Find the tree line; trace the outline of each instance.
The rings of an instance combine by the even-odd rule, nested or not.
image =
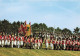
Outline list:
[[[79,30],[80,28],[78,27],[75,28],[73,32],[69,29],[66,28],[62,29],[61,30],[58,26],[56,29],[53,27],[48,27],[45,23],[41,23],[37,24],[39,23],[35,23],[31,25],[31,29],[32,33],[33,33],[37,32],[35,33],[43,32],[50,33],[63,34],[70,34],[68,35],[75,33],[75,34],[79,34],[80,33]],[[14,22],[16,21],[12,22],[12,23],[5,19],[4,20],[0,20],[0,33],[4,32],[6,34],[18,34],[18,30],[21,24],[25,23],[23,22],[19,22],[21,21]]]

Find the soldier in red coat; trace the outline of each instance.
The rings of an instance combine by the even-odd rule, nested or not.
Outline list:
[[[62,50],[62,42],[61,38],[59,42],[60,46],[60,50]]]
[[[70,40],[70,45],[69,43],[70,47],[70,50],[73,50],[73,42],[71,38]]]
[[[8,36],[8,47],[10,47],[10,38],[12,37]]]
[[[67,37],[66,44],[66,50],[69,50],[69,41],[70,41]]]
[[[26,47],[29,48],[30,44],[30,37],[27,38],[27,43]]]
[[[1,46],[1,40],[2,36],[0,34],[0,48]]]
[[[56,50],[56,40],[54,38],[53,41],[54,50]]]
[[[18,36],[17,41],[18,48],[20,48],[20,43],[21,39],[20,36]]]
[[[57,39],[56,44],[56,49],[59,50],[59,39]]]
[[[5,39],[5,46],[7,49],[8,45],[8,36],[6,34]]]
[[[38,38],[38,49],[40,49],[40,38]]]
[[[21,45],[21,49],[23,47],[24,39],[23,35],[22,37],[21,35],[21,42],[20,40]]]
[[[66,42],[65,38],[63,38],[62,43],[62,49],[65,50],[66,48],[66,43],[64,42]]]
[[[78,40],[76,40],[75,43],[75,49],[77,52],[78,48]]]
[[[34,40],[35,45],[34,49],[38,49],[37,48],[38,41],[36,37]]]
[[[40,38],[40,47],[42,50],[43,41],[42,43],[42,38]]]
[[[11,37],[11,46],[13,49],[14,41],[14,37]]]
[[[75,40],[73,40],[73,50],[75,50]]]
[[[79,45],[78,49],[80,52],[80,40],[78,44]]]
[[[2,48],[4,45],[5,36],[3,35],[1,39],[2,41]]]
[[[49,46],[49,41],[47,37],[45,40],[46,51],[47,50]]]

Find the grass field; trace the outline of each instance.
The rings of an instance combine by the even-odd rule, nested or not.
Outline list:
[[[37,50],[33,49],[28,49],[18,48],[20,49],[16,48],[0,48],[0,56],[80,56],[80,51],[71,51],[57,50],[47,50],[41,49],[39,50],[35,49]]]

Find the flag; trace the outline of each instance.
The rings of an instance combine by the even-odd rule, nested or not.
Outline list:
[[[30,36],[31,34],[31,29],[29,24],[27,24],[26,27],[27,27],[27,31],[26,36]]]
[[[18,33],[22,34],[26,36],[32,35],[31,34],[31,22],[28,24],[27,25],[25,20],[24,24],[21,24],[19,30],[18,28]]]

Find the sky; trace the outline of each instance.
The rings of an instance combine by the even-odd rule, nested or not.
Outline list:
[[[35,23],[44,23],[49,27],[56,27],[54,28],[60,27],[61,29],[66,28],[67,28],[73,31],[75,29],[73,28],[80,27],[80,0],[0,0],[0,20],[6,19],[11,22],[16,21],[23,21],[23,23],[26,19],[27,23],[31,22],[32,24]]]

